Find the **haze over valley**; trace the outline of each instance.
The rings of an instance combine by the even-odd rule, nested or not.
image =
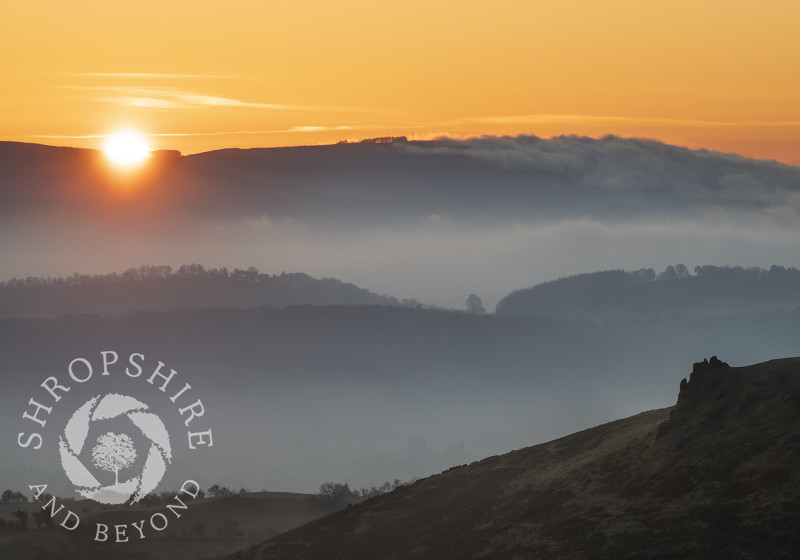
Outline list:
[[[479,295],[489,311],[510,291],[566,276],[600,270],[652,268],[659,271],[680,262],[690,270],[703,265],[794,266],[798,259],[797,243],[800,176],[797,167],[734,155],[670,146],[653,140],[567,137],[548,139],[522,137],[218,151],[176,158],[162,157],[133,177],[114,178],[98,151],[0,143],[0,241],[5,255],[0,274],[5,279],[119,272],[138,265],[181,265],[193,262],[216,268],[256,268],[270,275],[291,271],[352,282],[380,294],[459,309],[470,292]]]
[[[519,137],[354,144],[261,150],[226,150],[190,156],[158,153],[140,174],[114,180],[96,152],[11,143],[0,145],[0,197],[6,259],[0,264],[0,353],[3,357],[0,435],[9,442],[27,438],[37,425],[23,417],[34,398],[49,408],[46,425],[58,431],[87,399],[120,391],[149,405],[171,431],[186,437],[186,407],[201,398],[203,411],[196,430],[213,427],[214,443],[201,457],[177,446],[160,488],[177,488],[189,477],[202,485],[296,493],[290,524],[279,525],[283,531],[331,511],[441,472],[638,413],[670,406],[691,363],[716,353],[735,367],[796,354],[800,319],[800,269],[796,269],[799,175],[796,167],[642,140]],[[76,493],[61,471],[59,450],[50,433],[44,452],[23,458],[13,452],[0,457],[4,485],[23,490],[34,480],[51,480],[47,490],[68,498]],[[270,537],[254,529],[248,537],[220,523],[218,556]],[[177,372],[168,393],[153,382],[160,367]],[[69,376],[75,359],[94,368],[86,383]],[[200,512],[228,511],[229,502],[213,502]],[[58,401],[44,386],[66,382]],[[131,375],[125,368],[140,362],[146,375]],[[231,516],[230,521],[252,527],[255,519]],[[324,487],[342,491],[325,503]],[[88,554],[96,544],[85,538],[82,550]],[[262,495],[240,505],[266,504]],[[24,531],[12,540],[24,548]]]
[[[522,1],[280,2],[174,0],[130,3],[86,0],[68,3],[5,2],[0,42],[0,293],[0,558],[19,560],[444,560],[793,559],[800,548],[800,375],[800,72],[800,3],[777,0],[732,2]]]

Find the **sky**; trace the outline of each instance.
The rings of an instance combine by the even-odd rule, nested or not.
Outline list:
[[[788,0],[744,1],[510,1],[406,1],[401,4],[340,0],[336,2],[288,2],[231,0],[223,3],[143,0],[134,4],[94,0],[29,2],[6,0],[0,9],[0,69],[5,87],[0,88],[0,139],[100,149],[109,133],[125,128],[146,134],[151,147],[193,153],[217,149],[321,144],[385,135],[404,135],[418,139],[514,134],[648,137],[691,148],[704,148],[800,164],[800,74],[795,70],[800,50],[800,3]]]
[[[83,152],[0,144],[0,279],[119,272],[132,266],[200,263],[207,267],[258,268],[264,273],[299,272],[351,282],[375,292],[460,309],[470,293],[478,294],[489,312],[508,292],[569,275],[616,268],[663,270],[667,265],[799,266],[800,168],[764,160],[800,165],[800,2],[794,1],[510,1],[240,1],[37,2],[5,0],[0,5],[0,140],[98,149],[120,128],[140,131],[153,149],[176,149],[188,155],[226,148],[302,146],[398,134],[426,142],[208,154],[157,159],[138,176],[114,176]],[[462,408],[440,411],[433,394],[416,410],[397,404],[406,426],[379,425],[405,455],[408,438],[423,435],[438,454],[460,443],[460,411],[478,425],[502,412],[503,431],[528,422],[521,411],[541,413],[513,442],[482,434],[496,448],[480,450],[467,438],[468,453],[495,452],[673,401],[678,380],[653,374],[667,390],[654,396],[631,385],[626,409],[611,382],[597,414],[568,418],[584,401],[557,412],[552,428],[541,428],[551,403],[531,401],[521,392],[517,407],[477,409],[444,384],[441,393]],[[352,422],[380,416],[384,402],[348,389],[344,401],[329,399],[304,430],[311,434],[341,410],[373,405]],[[655,360],[670,374],[700,355],[713,336],[701,331],[657,345],[677,361]],[[257,428],[298,407],[306,391],[325,387],[298,381],[296,393],[270,392],[276,407],[243,406]],[[774,347],[742,330],[722,348],[742,347],[758,359],[786,354],[791,342]],[[307,474],[302,486],[289,484],[272,464],[264,487],[306,489],[330,476],[346,481],[353,471]],[[603,371],[638,372],[642,362],[621,336],[626,361],[604,360]],[[305,431],[296,464],[325,464]],[[218,402],[218,410],[233,411],[239,394]],[[409,383],[411,402],[427,385]],[[379,465],[374,483],[384,480],[387,469]],[[573,363],[572,371],[589,371],[585,364]]]

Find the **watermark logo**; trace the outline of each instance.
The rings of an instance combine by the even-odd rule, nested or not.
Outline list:
[[[26,426],[36,426],[36,431],[23,431],[18,434],[18,447],[38,453],[55,452],[57,441],[57,453],[63,473],[76,495],[108,506],[132,507],[157,488],[174,462],[176,452],[191,454],[214,445],[213,431],[205,425],[205,404],[194,396],[191,383],[178,381],[178,372],[161,361],[149,365],[143,353],[131,353],[125,365],[116,351],[103,351],[95,362],[82,357],[73,359],[66,368],[67,377],[49,376],[38,386],[42,389],[29,400],[22,416]],[[110,525],[95,520],[94,539],[98,541],[127,542],[134,538],[144,539],[148,530],[164,531],[172,518],[180,518],[187,506],[185,500],[198,498],[200,486],[195,480],[185,480],[163,512],[156,513],[129,525]],[[61,517],[61,526],[70,531],[76,530],[81,522],[79,515],[68,508],[70,502],[61,503],[52,496],[42,508],[53,519]],[[173,419],[177,416],[187,430],[184,438],[171,438],[167,426],[151,405],[156,403],[162,409],[167,408]],[[125,392],[92,391],[88,400],[78,399],[76,407],[74,401],[78,392],[67,395],[80,386],[92,387],[93,382],[125,386]],[[47,433],[54,416],[69,417],[57,433],[57,439]],[[47,480],[28,485],[36,499],[44,495],[49,485]]]
[[[62,466],[67,476],[82,496],[106,504],[136,503],[144,496],[155,489],[163,477],[172,457],[168,431],[158,415],[147,411],[149,406],[132,397],[118,394],[109,394],[93,398],[80,407],[69,420],[63,434],[58,440]],[[132,426],[137,427],[150,443],[146,458],[140,474],[120,483],[119,472],[132,466],[137,458],[137,451],[131,438],[125,433],[117,434],[110,431],[99,436],[91,453],[91,461],[94,467],[114,474],[114,484],[102,485],[80,459],[92,423],[118,418],[126,415]]]

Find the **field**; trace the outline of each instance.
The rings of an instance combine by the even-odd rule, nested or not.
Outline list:
[[[128,510],[111,510],[87,499],[64,504],[80,517],[80,526],[73,532],[58,526],[63,516],[58,514],[54,528],[37,528],[31,516],[41,505],[34,503],[0,503],[0,519],[11,520],[13,511],[21,509],[29,512],[28,531],[0,532],[0,546],[4,558],[26,559],[79,560],[109,555],[113,546],[113,558],[121,560],[198,559],[213,559],[263,540],[311,520],[319,515],[310,504],[309,495],[292,493],[260,492],[226,497],[201,499],[187,502],[188,509],[180,511],[181,517],[177,518],[163,506]],[[145,519],[143,541],[136,529],[128,525],[126,534],[130,541],[123,543],[95,543],[97,521],[108,525],[138,523],[141,519]],[[149,517],[160,512],[168,516],[169,526],[158,533],[149,524]],[[116,539],[113,526],[109,532],[109,542]]]

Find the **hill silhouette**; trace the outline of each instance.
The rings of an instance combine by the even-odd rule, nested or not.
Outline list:
[[[322,220],[343,224],[343,220],[377,223],[420,217],[431,213],[478,222],[560,216],[622,217],[634,213],[678,216],[709,208],[745,211],[764,209],[800,187],[800,171],[792,166],[734,155],[672,146],[653,140],[606,137],[599,139],[571,136],[544,139],[533,136],[383,143],[365,143],[277,148],[228,149],[165,159],[140,178],[142,184],[159,187],[142,189],[115,219],[149,216],[166,207],[173,218],[186,215],[247,216]],[[114,191],[107,188],[109,180],[101,151],[0,141],[0,215],[23,215],[50,209],[82,215],[99,210],[109,213]]]
[[[302,273],[261,274],[255,267],[234,270],[206,268],[199,264],[183,265],[175,270],[168,266],[143,266],[131,268],[120,274],[90,275],[75,274],[65,278],[35,278],[15,279],[0,283],[0,317],[47,317],[75,314],[117,314],[135,311],[161,311],[175,309],[230,307],[254,307],[264,305],[280,308],[290,305],[307,304],[317,305],[366,304],[399,305],[395,298],[378,295],[349,283],[332,278],[317,279]]]
[[[572,559],[792,558],[800,546],[800,471],[795,467],[800,448],[800,357],[735,368],[716,361],[696,364],[688,382],[683,380],[677,406],[632,416],[546,443],[457,467],[315,521],[227,558],[231,560],[301,559],[496,559],[523,558]]]
[[[664,317],[672,315],[693,316],[714,316],[763,311],[773,309],[792,309],[800,306],[800,269],[773,266],[769,269],[722,266],[696,266],[692,275],[683,264],[669,267],[659,274],[650,268],[633,271],[613,270],[582,274],[547,282],[509,294],[498,303],[495,311],[501,315],[540,315],[565,319],[611,320],[618,319]]]

